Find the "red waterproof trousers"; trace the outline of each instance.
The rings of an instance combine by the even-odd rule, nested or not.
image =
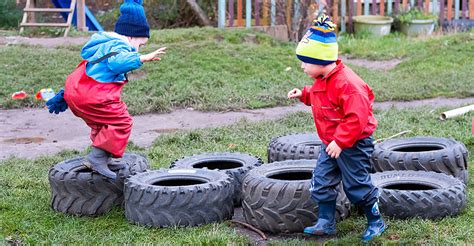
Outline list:
[[[111,153],[113,157],[118,158],[123,156],[131,132],[133,120],[128,112],[126,104],[121,99],[121,92],[124,85],[127,81],[108,83],[102,83],[95,80],[86,74],[86,67],[87,61],[82,61],[72,73],[66,78],[64,97],[71,111],[78,117],[82,118],[91,129],[90,137],[93,143],[93,146]]]

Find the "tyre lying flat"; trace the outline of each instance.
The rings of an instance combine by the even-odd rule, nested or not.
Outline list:
[[[128,179],[125,184],[125,215],[128,220],[141,225],[152,227],[189,226],[197,226],[214,222],[218,222],[231,219],[233,215],[233,191],[234,187],[231,182],[231,177],[225,173],[213,170],[197,169],[161,169],[139,174],[133,176]]]
[[[379,204],[382,214],[395,218],[403,219],[415,217],[429,219],[436,219],[459,214],[466,205],[467,193],[467,188],[461,181],[453,177],[440,173],[420,171],[389,171],[372,174],[372,180],[375,186],[379,187],[381,194],[379,200]]]
[[[299,134],[293,134],[277,137],[272,139],[269,144],[267,149],[268,159],[268,163],[279,161],[289,160],[310,159],[318,159],[320,150],[322,142],[316,133],[301,133]]]

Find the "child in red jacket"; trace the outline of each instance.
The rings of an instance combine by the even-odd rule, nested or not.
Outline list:
[[[131,133],[133,121],[127,109],[126,105],[121,99],[122,88],[128,81],[126,74],[131,71],[140,68],[144,62],[158,61],[167,48],[161,48],[151,53],[144,55],[138,53],[139,48],[149,40],[149,27],[142,4],[142,0],[125,0],[120,9],[120,15],[115,26],[115,32],[103,32],[94,34],[82,49],[82,58],[84,59],[68,77],[63,90],[46,103],[51,113],[63,112],[69,107],[74,114],[83,120],[91,129],[90,138],[92,142],[92,151],[87,155],[84,165],[108,178],[115,179],[116,175],[112,170],[123,168],[124,164],[110,165],[109,158],[119,158],[123,156]]]
[[[312,198],[318,202],[319,207],[317,224],[306,228],[303,232],[314,235],[331,235],[336,233],[335,213],[337,192],[336,187],[342,179],[344,191],[352,203],[363,206],[368,222],[368,226],[362,238],[366,242],[383,233],[386,227],[378,209],[378,202],[379,191],[372,183],[369,173],[371,166],[369,160],[374,148],[372,134],[376,130],[377,122],[372,113],[372,107],[374,100],[374,94],[369,86],[349,68],[337,59],[338,47],[334,30],[336,26],[331,22],[328,17],[323,15],[313,22],[312,26],[300,42],[296,50],[297,57],[302,61],[301,67],[307,75],[315,79],[312,86],[307,86],[300,90],[295,88],[288,93],[288,98],[299,98],[301,102],[311,107],[318,134],[323,143],[316,167],[313,173],[311,189]]]

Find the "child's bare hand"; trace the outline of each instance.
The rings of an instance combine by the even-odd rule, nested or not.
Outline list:
[[[337,144],[335,141],[333,141],[327,146],[326,150],[327,154],[333,158],[338,158],[342,150]]]
[[[158,61],[162,59],[159,56],[166,53],[166,47],[161,47],[163,48],[160,48],[155,51],[145,55],[141,55],[140,57],[140,61],[143,62]]]
[[[302,94],[302,91],[300,89],[294,88],[294,89],[288,92],[288,99],[300,98]]]

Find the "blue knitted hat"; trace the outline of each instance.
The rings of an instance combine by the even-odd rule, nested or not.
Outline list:
[[[122,35],[132,37],[150,37],[149,32],[150,28],[147,21],[144,9],[142,5],[142,0],[124,0],[124,2],[120,8],[120,15],[115,25],[115,32]]]

